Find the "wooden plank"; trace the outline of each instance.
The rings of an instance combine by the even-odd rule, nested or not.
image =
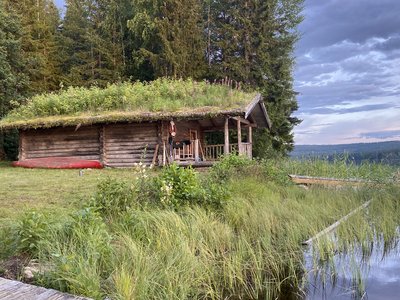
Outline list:
[[[107,149],[110,151],[116,151],[120,149],[142,149],[148,147],[146,148],[151,148],[155,149],[155,146],[156,142],[150,143],[152,142],[137,142],[133,143],[125,143],[121,144],[117,143],[113,143],[109,144],[107,142]],[[150,145],[152,146],[147,146]]]
[[[237,131],[238,147],[238,153],[239,155],[242,154],[243,150],[242,152],[242,139],[241,128],[241,124],[240,120],[237,120]]]
[[[91,300],[88,298],[76,296],[50,289],[46,289],[42,287],[39,287],[31,285],[16,281],[0,278],[0,299],[9,300],[52,300],[56,299],[73,300]]]
[[[225,118],[224,131],[224,154],[227,155],[228,155],[230,151],[229,150],[229,119],[227,118]]]
[[[100,153],[100,150],[98,146],[96,147],[90,146],[92,147],[73,147],[59,148],[53,149],[55,148],[43,149],[33,149],[26,151],[29,153],[35,154],[36,153],[60,153],[74,151],[80,151]]]
[[[324,235],[330,232],[340,225],[342,223],[355,214],[360,211],[368,207],[372,201],[373,200],[370,200],[368,201],[352,211],[348,214],[340,219],[336,222],[331,225],[320,232],[313,237],[302,243],[304,245],[310,245],[311,243],[319,238]]]
[[[19,152],[18,156],[19,160],[21,160],[25,159],[25,152],[24,137],[25,135],[24,131],[20,131],[19,136]]]
[[[152,165],[155,165],[158,154],[159,146],[159,144],[157,144],[154,152],[152,163]]]
[[[247,119],[249,115],[257,104],[262,100],[262,98],[261,94],[257,94],[250,104],[246,107],[245,119]]]
[[[373,183],[370,181],[359,179],[340,179],[336,178],[316,177],[306,176],[289,174],[290,179],[294,182],[298,184],[310,184],[331,185],[335,185],[333,186],[341,185],[345,184],[358,185],[369,183]]]
[[[105,132],[105,128],[107,128],[103,125],[99,130],[99,144],[100,160],[103,164],[104,162],[104,154],[105,138],[104,140]]]

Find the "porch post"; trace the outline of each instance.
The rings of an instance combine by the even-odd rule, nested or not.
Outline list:
[[[228,155],[230,151],[229,150],[229,120],[226,116],[225,120],[224,131],[224,155]]]
[[[250,125],[248,128],[248,144],[249,142],[248,151],[249,151],[248,155],[251,160],[252,158],[252,145],[253,141],[252,134],[252,128]]]
[[[239,155],[242,154],[243,150],[242,152],[242,143],[241,126],[241,122],[239,117],[237,120],[237,129],[238,145],[238,153]]]

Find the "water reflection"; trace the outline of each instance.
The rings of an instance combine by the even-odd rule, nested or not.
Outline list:
[[[369,253],[362,251],[362,247],[357,247],[346,254],[336,254],[331,262],[322,265],[316,268],[313,262],[312,248],[308,250],[305,254],[306,267],[308,271],[308,283],[305,289],[306,293],[305,299],[311,300],[314,299],[383,299],[387,300],[396,299],[400,299],[400,247],[398,242],[392,243],[385,243],[381,241],[375,241],[372,245]]]

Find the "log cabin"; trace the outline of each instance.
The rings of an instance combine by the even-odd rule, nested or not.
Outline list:
[[[218,96],[218,101],[208,100],[213,105],[196,104],[197,97],[190,93],[181,95],[189,105],[172,110],[152,108],[136,108],[132,105],[118,106],[119,110],[101,111],[67,114],[53,114],[25,117],[23,108],[0,121],[0,130],[19,129],[19,162],[49,158],[99,161],[103,166],[114,167],[131,167],[141,162],[147,165],[165,165],[172,162],[182,165],[205,166],[211,165],[223,155],[235,153],[252,158],[253,128],[271,128],[271,122],[260,94],[235,91],[229,86],[223,86],[223,95],[230,98],[234,92],[238,100],[233,105]],[[205,89],[214,89],[211,84],[193,83],[199,95]],[[35,110],[35,98],[26,105],[31,106],[31,110]],[[125,98],[118,94],[116,98],[129,102],[129,98]],[[174,81],[166,84],[175,85]],[[91,97],[89,91],[86,97]],[[166,97],[165,102],[171,101]],[[30,110],[25,107],[25,112]]]

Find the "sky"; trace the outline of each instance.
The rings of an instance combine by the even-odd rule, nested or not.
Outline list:
[[[296,144],[341,144],[361,142],[374,142],[394,140],[400,140],[400,0],[305,0],[303,14],[305,18],[299,29],[301,36],[296,49],[296,65],[294,74],[295,90],[300,93],[298,97],[299,109],[295,115],[304,121],[294,130]],[[55,0],[59,8],[63,7],[63,0]]]
[[[396,0],[305,0],[304,19],[299,28],[302,35],[296,49],[295,90],[300,93],[298,97],[299,109],[296,115],[304,121],[294,129],[296,144],[330,144],[400,140],[400,19],[398,15],[400,11],[400,1]]]

